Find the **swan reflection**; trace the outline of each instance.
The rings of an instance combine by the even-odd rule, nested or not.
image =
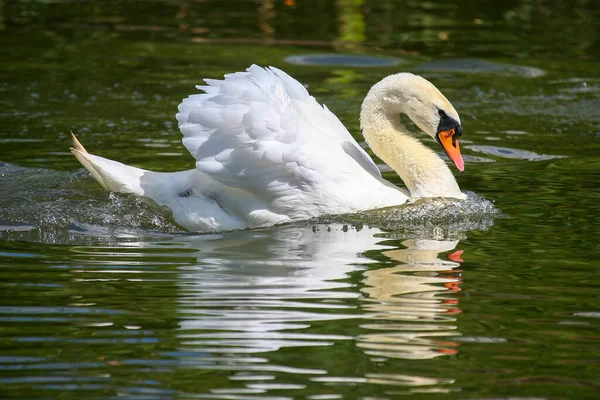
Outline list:
[[[446,338],[458,335],[455,316],[459,312],[457,300],[451,295],[460,289],[460,263],[439,255],[456,249],[458,240],[404,240],[401,247],[382,230],[333,224],[309,226],[290,225],[261,231],[231,233],[211,236],[185,236],[180,244],[190,250],[187,256],[197,256],[197,262],[180,268],[178,311],[180,319],[178,356],[185,365],[192,364],[203,369],[231,371],[230,380],[238,382],[267,380],[275,384],[283,374],[307,375],[306,383],[334,385],[352,382],[412,387],[425,386],[442,390],[455,380],[447,377],[400,375],[393,368],[372,366],[357,376],[351,371],[339,376],[339,357],[347,357],[340,353],[358,348],[376,362],[388,359],[426,359],[457,353],[457,344]],[[292,352],[299,359],[282,357],[281,351]],[[309,351],[313,358],[301,358],[304,351]],[[453,259],[460,260],[459,253],[455,251]]]
[[[461,277],[458,262],[439,259],[439,253],[450,251],[456,247],[459,241],[408,240],[401,242],[405,249],[396,249],[383,252],[385,256],[400,263],[393,267],[376,269],[365,272],[365,278],[363,292],[368,295],[364,309],[370,313],[366,317],[375,321],[362,325],[362,328],[379,332],[360,335],[357,343],[368,355],[406,359],[427,359],[443,355],[456,354],[458,343],[452,341],[442,340],[446,337],[459,335],[456,325],[456,314],[460,313],[458,306],[458,300],[448,295],[460,290]]]
[[[355,319],[355,315],[347,311],[356,307],[346,303],[344,299],[356,299],[360,297],[351,283],[342,281],[353,271],[364,269],[363,265],[372,262],[361,254],[368,249],[385,249],[389,247],[377,244],[381,240],[373,236],[380,230],[372,229],[354,229],[344,225],[326,226],[291,226],[257,232],[250,235],[244,232],[215,236],[212,241],[203,236],[192,237],[190,245],[199,250],[199,265],[186,268],[180,301],[183,318],[181,325],[183,330],[198,329],[231,330],[246,332],[261,332],[259,337],[265,340],[261,346],[256,340],[248,344],[255,349],[272,348],[282,334],[266,337],[264,332],[309,328],[311,322],[340,319]],[[296,345],[301,342],[287,338],[279,345]],[[318,344],[312,336],[307,345]]]

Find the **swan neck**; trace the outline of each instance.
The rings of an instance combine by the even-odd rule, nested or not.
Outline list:
[[[399,175],[410,192],[411,197],[447,197],[464,198],[450,170],[444,161],[432,150],[424,145],[409,132],[402,124],[400,120],[400,114],[404,113],[402,105],[397,102],[390,102],[383,96],[374,96],[370,92],[365,99],[361,111],[361,125],[363,136],[373,152]]]

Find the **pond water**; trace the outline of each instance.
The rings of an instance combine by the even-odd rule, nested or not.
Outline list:
[[[185,398],[240,399],[592,399],[600,389],[600,303],[598,299],[600,212],[600,6],[595,1],[540,1],[472,2],[279,1],[191,2],[157,1],[0,1],[0,398],[154,399]],[[361,102],[369,87],[390,72],[416,71],[437,85],[459,111],[465,129],[461,141],[467,171],[457,178],[462,189],[472,193],[467,204],[424,202],[378,214],[326,218],[271,228],[207,235],[184,233],[172,220],[168,211],[143,198],[105,193],[69,152],[71,129],[91,152],[147,169],[171,171],[193,168],[193,159],[183,147],[174,116],[178,103],[204,78],[218,78],[253,64],[279,66],[306,85],[317,99],[331,108],[360,142],[358,115]],[[386,178],[401,186],[398,177],[378,161]]]

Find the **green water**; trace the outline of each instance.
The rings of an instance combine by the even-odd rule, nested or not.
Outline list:
[[[600,8],[596,1],[410,2],[330,1],[237,1],[233,2],[109,1],[0,1],[0,398],[148,399],[191,398],[238,399],[593,399],[600,390],[600,304],[598,300],[600,212]],[[400,212],[392,224],[380,217],[349,216],[264,229],[213,235],[184,234],[172,221],[169,212],[142,198],[105,193],[68,151],[72,129],[91,152],[151,170],[170,171],[193,168],[193,160],[182,145],[174,116],[178,105],[204,77],[215,78],[253,64],[279,66],[307,86],[312,94],[334,111],[360,142],[358,112],[367,89],[387,74],[405,70],[419,73],[435,83],[458,109],[465,129],[461,141],[467,172],[457,177],[461,188],[493,201],[499,215],[481,207],[468,217],[460,207],[453,215],[423,215],[424,207]],[[343,66],[336,57],[324,57],[335,65],[305,65],[296,59],[313,54],[363,55],[394,60],[395,66]],[[394,173],[384,170],[384,177],[401,185]]]

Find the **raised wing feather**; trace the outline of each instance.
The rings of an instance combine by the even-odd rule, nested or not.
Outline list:
[[[183,143],[195,158],[197,168],[222,184],[246,190],[263,200],[272,202],[283,198],[301,200],[300,192],[327,195],[323,187],[350,180],[367,173],[375,177],[381,177],[379,171],[373,162],[336,117],[325,107],[320,106],[301,84],[282,71],[272,67],[267,69],[253,65],[244,72],[225,75],[225,80],[205,80],[208,86],[197,86],[206,93],[189,96],[180,104],[177,116],[180,128],[184,136]]]

